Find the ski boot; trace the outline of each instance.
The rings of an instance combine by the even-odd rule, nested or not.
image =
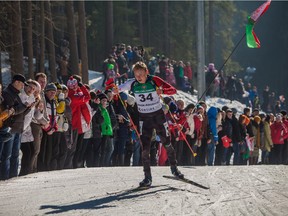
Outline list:
[[[175,177],[180,179],[184,179],[184,174],[183,174],[178,170],[177,166],[171,166],[170,168],[172,173]]]
[[[152,183],[152,177],[151,176],[149,177],[146,176],[139,184],[139,187],[150,187]]]

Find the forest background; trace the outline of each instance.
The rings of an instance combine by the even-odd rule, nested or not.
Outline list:
[[[88,70],[101,71],[102,62],[107,57],[112,45],[119,43],[134,46],[143,46],[145,50],[145,55],[147,59],[158,54],[166,56],[177,61],[191,62],[195,79],[197,76],[197,57],[197,1],[192,1],[0,1],[0,48],[2,53],[8,53],[12,73],[24,73],[26,77],[33,78],[36,72],[43,71],[49,74],[50,81],[56,81],[59,62],[59,58],[63,44],[63,39],[69,41],[69,73],[82,74],[84,82],[88,82]],[[286,61],[288,52],[288,27],[286,23],[288,16],[286,12],[288,8],[288,2],[282,1],[272,1],[270,8],[256,25],[255,30],[261,42],[261,49],[249,49],[243,40],[224,68],[225,75],[234,74],[244,78],[247,67],[255,67],[256,71],[251,82],[262,88],[267,85],[274,89],[277,94],[286,94],[286,84],[288,77]],[[263,3],[263,1],[205,1],[205,21],[205,63],[214,62],[217,69],[221,66],[245,32],[245,25],[249,14]]]

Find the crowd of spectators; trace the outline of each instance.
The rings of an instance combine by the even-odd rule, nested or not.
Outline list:
[[[35,80],[27,79],[22,75],[18,74],[14,75],[10,84],[4,89],[0,88],[0,179],[4,180],[21,175],[43,171],[89,167],[110,166],[141,166],[141,144],[138,131],[138,113],[133,94],[122,92],[118,94],[113,94],[113,89],[133,76],[131,69],[132,65],[139,61],[145,61],[143,47],[139,46],[133,47],[119,44],[112,49],[108,58],[103,61],[104,80],[102,84],[105,90],[97,89],[90,89],[89,84],[83,84],[80,76],[74,75],[68,78],[66,83],[47,83],[47,77],[45,73],[36,73]],[[274,93],[270,93],[268,85],[264,90],[262,96],[264,102],[260,103],[257,87],[249,85],[245,88],[241,79],[231,76],[226,79],[222,73],[218,74],[213,63],[209,63],[206,73],[207,84],[211,85],[207,93],[209,97],[224,96],[232,100],[238,100],[248,105],[240,114],[226,106],[222,107],[208,107],[204,101],[194,104],[188,104],[182,99],[176,100],[171,96],[163,97],[163,106],[168,122],[173,146],[176,150],[178,165],[227,165],[288,164],[288,123],[284,95],[276,101]],[[147,61],[150,74],[157,75],[179,89],[193,94],[193,74],[190,62],[168,60],[165,56],[158,55]],[[167,165],[167,155],[155,131],[151,143],[151,165]],[[198,154],[195,158],[192,154],[191,149]],[[20,167],[19,162],[20,149],[22,154]]]

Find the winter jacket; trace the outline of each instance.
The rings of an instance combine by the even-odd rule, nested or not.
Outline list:
[[[46,103],[47,113],[49,117],[49,127],[44,129],[47,133],[48,132],[52,130],[57,131],[58,127],[57,120],[58,122],[58,118],[56,110],[56,103],[54,99],[50,100],[46,97],[45,96]]]
[[[49,118],[47,112],[46,101],[45,96],[43,92],[41,92],[40,95],[40,101],[35,105],[36,109],[35,110],[35,114],[33,118],[32,117],[32,122],[39,125],[43,126],[49,123]],[[44,108],[43,111],[41,111],[37,108],[39,104],[39,103],[43,103],[44,104]]]
[[[190,66],[185,66],[184,69],[184,76],[187,76],[189,80],[192,80],[192,70]]]
[[[179,78],[184,78],[184,68],[181,66],[179,66]]]
[[[124,118],[123,122],[119,122],[117,118],[119,129],[117,131],[117,137],[125,139],[128,139],[128,132],[130,128],[129,127],[129,121],[130,123],[129,117],[127,113],[126,109],[123,105],[121,101],[117,98],[116,101],[114,98],[113,106],[116,116],[118,116],[122,115]]]
[[[286,127],[288,130],[288,120],[285,118],[283,118],[282,121],[283,123]]]
[[[248,122],[246,123],[248,124],[245,123],[246,125],[247,132],[249,136],[250,137],[254,137],[253,131],[252,128],[252,123],[249,117],[250,116],[244,115],[248,118],[245,118],[245,122]]]
[[[240,137],[240,142],[244,142],[247,135],[247,133],[246,126],[244,125],[239,123],[239,127]]]
[[[111,118],[111,123],[113,131],[115,131],[119,129],[119,126],[117,118],[113,107],[112,102],[109,102],[109,103],[106,109],[107,109],[107,110],[109,114],[110,120]]]
[[[188,130],[189,130],[189,126],[187,122],[187,117],[186,119],[185,111],[183,110],[179,110],[179,108],[177,114],[178,122],[177,120],[178,125],[180,125],[182,126],[178,128],[180,128],[182,128],[182,133],[180,133],[179,129],[178,130],[179,140],[185,140],[186,136],[185,132]]]
[[[277,144],[284,144],[284,140],[287,136],[288,132],[286,126],[281,122],[274,122],[270,127],[271,131],[271,135],[272,141],[274,145]]]
[[[4,99],[3,98],[0,94],[0,128],[4,127],[3,126],[4,121],[9,118],[9,112],[8,110],[4,108],[2,103]]]
[[[210,107],[207,113],[209,124],[212,134],[214,142],[218,142],[218,133],[216,123],[218,111],[217,108],[212,106],[213,107]]]
[[[58,123],[58,128],[57,132],[64,132],[68,130],[69,126],[68,120],[65,115],[66,102],[63,95],[60,98],[59,94],[58,97],[55,98],[56,106],[56,111],[58,116],[57,125]],[[60,93],[62,94],[64,93]]]
[[[16,112],[4,122],[4,127],[10,127],[11,129],[11,133],[23,133],[25,110],[26,112],[27,108],[25,104],[23,104],[19,96],[20,92],[20,91],[15,88],[12,84],[8,84],[10,85],[4,89],[2,93],[3,99],[4,97],[3,105],[5,109],[9,109],[13,108]]]
[[[113,131],[111,121],[108,110],[105,107],[104,109],[100,103],[99,107],[101,112],[102,117],[103,115],[104,120],[102,124],[101,125],[101,131],[102,135],[107,136],[111,136],[113,135]]]
[[[195,115],[191,114],[185,118],[187,118],[188,127],[189,125],[189,130],[188,135],[189,135],[193,138],[194,138],[195,126],[194,116]]]
[[[229,138],[232,140],[233,132],[232,119],[229,119],[227,116],[223,122],[223,130],[228,137]]]
[[[123,105],[121,101],[117,98],[116,100],[114,99],[113,103],[112,103],[114,111],[116,115],[121,115],[125,118],[123,123],[119,123],[119,127],[127,127],[129,124],[129,117],[127,113],[126,109]]]
[[[265,121],[264,122],[263,128],[264,132],[264,145],[263,143],[264,148],[262,150],[270,152],[271,150],[271,145],[273,145],[272,139],[271,136],[271,131],[269,122]]]
[[[69,89],[68,97],[72,100],[70,105],[72,110],[72,128],[73,130],[77,129],[78,130],[78,134],[80,134],[84,133],[83,126],[87,125],[88,129],[90,127],[91,117],[91,113],[87,104],[88,103],[90,99],[90,95],[88,91],[85,86],[81,86],[81,87],[76,90],[76,91]]]
[[[202,122],[200,131],[199,135],[199,139],[203,139],[201,138],[207,139],[211,139],[211,131],[209,125],[208,127],[209,122],[208,121],[208,117],[206,113],[207,112],[205,112],[202,117],[203,117],[203,121]],[[215,121],[215,126],[216,124],[216,119]]]
[[[262,130],[259,123],[259,126],[256,122],[252,121],[252,127],[255,138],[254,141],[254,151],[255,149],[258,150],[261,146],[262,144],[263,146],[263,136],[262,137],[261,133],[263,134],[263,128]]]
[[[26,114],[24,117],[24,121],[23,132],[21,138],[21,143],[29,142],[33,142],[34,140],[33,134],[32,133],[31,126],[30,126],[35,113],[35,107],[32,107]],[[21,101],[25,104],[26,102],[30,104],[36,101],[34,95],[28,96],[24,90],[23,90],[20,95]]]
[[[120,54],[122,55],[118,55],[117,58],[116,62],[118,65],[120,75],[125,74],[123,73],[127,73],[128,69],[128,65],[126,60],[124,56],[125,55]]]
[[[201,114],[193,114],[194,125],[194,129],[197,139],[200,135],[200,130],[201,132],[203,118]]]
[[[91,106],[92,109],[94,114],[92,118],[92,130],[93,138],[100,139],[102,135],[102,131],[101,133],[102,128],[101,126],[104,121],[104,117],[103,117],[100,109],[98,104],[92,103]]]
[[[30,125],[33,117],[34,117],[35,108],[33,105],[33,107],[26,111],[25,114],[24,119],[24,123],[23,130],[25,131]],[[35,98],[34,95],[28,96],[24,90],[23,90],[19,96],[23,104],[27,103],[30,104],[34,102],[35,102]]]
[[[232,117],[232,126],[233,130],[232,135],[232,142],[234,143],[238,143],[242,141],[240,131],[240,126],[238,121],[236,117],[235,116],[234,114]]]

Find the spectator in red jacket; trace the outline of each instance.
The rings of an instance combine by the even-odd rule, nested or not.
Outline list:
[[[179,165],[183,165],[183,146],[187,144],[184,143],[186,139],[186,133],[190,132],[189,131],[189,126],[187,120],[186,113],[184,109],[185,107],[184,101],[180,99],[181,100],[177,100],[176,102],[178,109],[178,110],[176,114],[176,118],[178,126],[176,129],[177,133],[175,149],[178,163]]]
[[[70,150],[70,161],[66,162],[67,168],[72,168],[71,160],[73,157],[73,167],[76,168],[81,166],[81,161],[78,161],[78,159],[82,150],[82,146],[84,135],[84,133],[90,129],[91,117],[91,107],[89,106],[90,94],[87,88],[82,84],[80,78],[78,81],[75,77],[70,77],[67,83],[67,87],[69,88],[68,97],[70,98],[71,102],[70,106],[72,111],[72,122],[73,138],[74,142]]]
[[[288,137],[288,130],[284,123],[283,125],[282,118],[282,113],[281,115],[280,113],[276,115],[276,121],[270,126],[271,130],[271,136],[273,144],[273,147],[271,151],[271,160],[272,164],[281,164],[282,162],[282,153],[284,144],[284,140]]]
[[[192,79],[193,77],[192,70],[190,62],[187,62],[184,68],[184,76],[188,77],[188,79],[190,83],[191,85],[192,83]]]

